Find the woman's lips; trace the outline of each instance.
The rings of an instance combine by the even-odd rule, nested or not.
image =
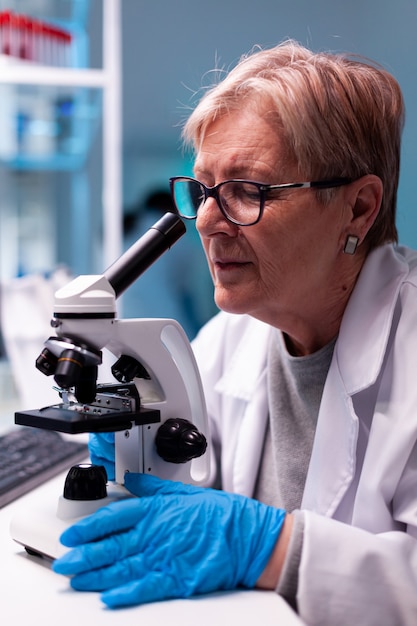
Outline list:
[[[245,265],[241,262],[234,262],[232,261],[222,262],[219,261],[215,263],[216,267],[220,268],[221,269],[233,269]]]
[[[220,271],[230,271],[243,268],[243,267],[248,265],[249,263],[246,261],[239,260],[231,258],[216,258],[212,261],[215,268]]]

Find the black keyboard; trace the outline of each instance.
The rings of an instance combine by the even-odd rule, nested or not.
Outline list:
[[[29,427],[17,427],[0,437],[0,507],[2,507],[72,466],[88,458],[88,451],[87,444],[65,439],[58,432]]]

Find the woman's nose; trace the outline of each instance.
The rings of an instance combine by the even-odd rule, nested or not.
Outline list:
[[[198,209],[196,220],[196,228],[201,235],[208,235],[212,232],[217,232],[220,230],[223,232],[227,232],[234,229],[235,225],[228,221],[221,211],[217,201],[214,197],[208,197],[202,206]]]

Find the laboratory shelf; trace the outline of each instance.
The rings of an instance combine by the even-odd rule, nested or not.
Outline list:
[[[108,83],[108,79],[106,75],[103,71],[98,69],[78,68],[67,68],[32,65],[29,62],[21,65],[14,64],[6,65],[0,59],[0,83],[17,85],[22,84],[39,86],[57,85],[79,87],[104,88]]]
[[[108,86],[108,73],[102,69],[89,68],[88,39],[86,29],[89,1],[47,0],[30,4],[16,0],[11,9],[0,10],[0,94],[3,105],[0,111],[0,125],[5,130],[0,139],[0,163],[13,170],[33,171],[72,170],[82,167],[90,151],[102,114],[102,94]],[[48,11],[49,17],[36,15],[36,4],[38,10]]]
[[[72,85],[50,84],[42,86],[18,83],[12,85],[0,80],[0,98],[3,104],[0,110],[0,125],[4,130],[0,137],[0,162],[7,167],[16,170],[71,170],[82,166],[90,150],[100,124],[102,115],[102,89],[81,87]]]
[[[0,248],[8,248],[8,272],[0,274],[0,280],[21,266],[20,258],[28,247],[25,234],[33,212],[42,212],[46,223],[60,224],[67,217],[64,252],[58,225],[55,243],[45,232],[45,246],[40,244],[41,234],[31,236],[30,245],[39,240],[40,249],[48,248],[48,259],[59,251],[61,261],[76,269],[80,257],[94,267],[100,246],[103,258],[99,265],[108,266],[120,253],[122,248],[121,153],[120,0],[0,0],[0,128],[0,173],[4,192],[0,208],[0,224],[15,223],[16,236],[7,240],[0,231]],[[36,20],[66,32],[71,42],[65,53],[50,57],[22,41],[20,29],[31,37]],[[9,13],[23,18],[23,22],[13,21],[18,44],[12,45],[1,18],[6,12],[6,23],[10,24]],[[66,211],[51,201],[55,184],[66,190]],[[71,251],[81,247],[79,229],[71,230],[71,224],[80,224],[80,210],[86,231],[85,254]],[[93,156],[99,149],[100,163]],[[24,271],[34,271],[30,264]],[[90,59],[90,46],[94,53]],[[67,245],[68,236],[72,243]]]

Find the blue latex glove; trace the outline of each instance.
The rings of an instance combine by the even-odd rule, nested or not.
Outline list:
[[[53,563],[54,572],[71,576],[71,586],[76,590],[102,591],[102,601],[111,608],[189,596],[194,594],[233,589],[240,587],[253,588],[268,562],[283,525],[285,512],[265,505],[243,496],[161,480],[153,476],[127,473],[125,485],[130,491],[140,497],[115,502],[78,522],[63,533],[60,539],[65,546],[74,548]]]
[[[107,433],[98,433],[90,434],[88,444],[90,458],[92,463],[96,465],[103,465],[106,469],[108,480],[113,482],[115,479],[115,455],[114,432]]]

